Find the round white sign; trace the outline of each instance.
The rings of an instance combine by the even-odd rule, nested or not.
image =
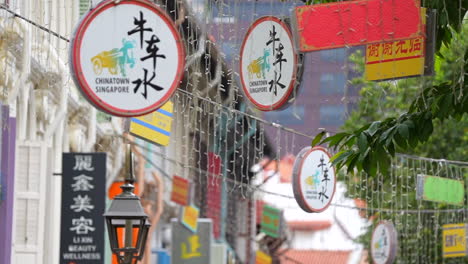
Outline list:
[[[329,153],[323,147],[307,147],[302,150],[296,158],[293,170],[293,189],[295,198],[301,208],[307,212],[323,212],[330,204],[334,195],[336,187],[336,176],[334,168],[331,166]]]
[[[374,263],[379,264],[390,264],[394,262],[396,256],[397,248],[397,233],[395,228],[392,223],[387,221],[383,221],[376,226],[372,235],[371,244],[371,255]]]
[[[160,107],[172,96],[179,84],[183,74],[185,59],[185,51],[178,32],[172,21],[163,10],[146,0],[139,0],[123,1],[117,4],[114,0],[108,0],[102,2],[88,13],[78,25],[71,43],[71,65],[75,81],[80,90],[88,101],[100,109],[112,115],[129,117],[143,115],[151,112]]]
[[[297,62],[298,58],[293,46],[292,35],[288,26],[282,21],[275,17],[262,17],[254,22],[250,27],[247,32],[241,47],[240,54],[240,75],[244,93],[257,108],[263,111],[269,111],[278,109],[286,103],[295,87],[297,70]]]

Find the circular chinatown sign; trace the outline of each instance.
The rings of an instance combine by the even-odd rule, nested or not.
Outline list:
[[[336,176],[335,171],[330,162],[330,155],[323,147],[306,147],[297,155],[293,168],[293,189],[295,198],[301,208],[307,212],[323,212],[330,204],[334,195],[336,187]]]
[[[398,244],[397,241],[397,232],[392,222],[383,221],[377,225],[373,232],[371,242],[371,255],[374,263],[379,264],[390,264],[394,262],[396,256]]]
[[[107,0],[102,2],[88,13],[78,25],[71,42],[71,50],[70,54],[72,71],[76,83],[85,98],[98,108],[110,114],[127,117],[143,115],[149,113],[162,106],[172,95],[178,86],[183,74],[185,59],[185,54],[181,38],[171,19],[163,10],[146,0],[134,0],[117,3],[113,0]]]
[[[257,108],[263,111],[269,111],[278,109],[286,103],[294,90],[297,71],[297,65],[298,57],[294,49],[291,32],[287,24],[275,17],[262,17],[254,22],[248,30],[242,44],[240,52],[240,75],[244,93]]]

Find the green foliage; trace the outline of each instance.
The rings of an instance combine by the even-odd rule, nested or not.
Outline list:
[[[461,20],[468,8],[468,1],[421,0],[423,6],[437,9],[436,76],[415,78],[381,82],[371,82],[361,78],[351,80],[351,85],[361,87],[359,105],[350,115],[341,132],[329,137],[324,137],[325,133],[321,132],[313,141],[312,145],[326,144],[337,152],[332,158],[332,163],[337,167],[339,180],[346,183],[350,198],[358,198],[366,201],[368,208],[421,208],[415,197],[416,174],[421,173],[443,176],[453,175],[460,169],[450,165],[441,166],[433,163],[424,168],[416,167],[413,161],[399,159],[397,164],[391,167],[392,159],[397,152],[442,159],[467,160],[468,153],[468,82],[464,81],[468,68],[468,24],[466,20],[462,26]],[[397,263],[461,263],[459,259],[443,259],[441,252],[440,227],[450,219],[456,222],[464,218],[458,213],[445,214],[435,213],[422,218],[417,214],[407,214],[383,211],[363,211],[369,219],[377,218],[392,220],[399,232],[400,256],[405,256]],[[363,54],[353,54],[351,59],[357,71],[363,71],[364,65]],[[372,227],[358,240],[368,248],[373,227],[377,222],[372,222]],[[453,207],[438,203],[424,203],[424,209],[445,209]],[[426,248],[428,237],[431,241],[432,248]],[[434,167],[432,171],[426,169]]]
[[[446,137],[452,139],[456,136],[464,135],[467,119],[465,113],[468,113],[468,83],[464,82],[465,73],[468,69],[468,23],[465,23],[459,34],[451,28],[452,40],[446,45],[442,44],[438,58],[440,69],[435,78],[416,78],[390,82],[369,82],[362,79],[353,80],[352,85],[362,85],[361,95],[362,99],[358,111],[352,113],[349,120],[345,126],[345,130],[350,132],[337,134],[321,140],[317,140],[312,145],[328,143],[329,147],[339,151],[333,158],[333,164],[339,169],[345,165],[350,173],[355,167],[359,171],[363,170],[371,176],[375,176],[377,172],[386,173],[390,163],[390,159],[396,152],[413,153],[436,154],[431,156],[436,157],[439,149],[436,143],[444,143]],[[359,70],[363,69],[362,55],[358,54],[352,58]],[[459,159],[465,160],[467,155],[454,155]],[[445,154],[450,153],[449,146],[445,146]],[[439,134],[430,139],[435,129]],[[461,154],[466,154],[466,150],[460,149]],[[408,98],[415,98],[411,103]],[[467,147],[466,141],[462,147]],[[420,143],[426,143],[423,148]],[[428,143],[436,144],[431,147]]]

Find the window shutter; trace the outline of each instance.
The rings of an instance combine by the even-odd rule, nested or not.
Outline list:
[[[21,263],[38,264],[42,264],[43,254],[45,213],[45,186],[47,167],[47,150],[46,146],[35,143],[20,143],[17,148],[15,183],[14,220],[13,241],[13,257],[14,263],[21,264]]]

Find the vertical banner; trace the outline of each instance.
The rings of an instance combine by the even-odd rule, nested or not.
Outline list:
[[[62,169],[63,171],[62,190],[61,242],[60,257],[60,264],[100,264],[104,263],[104,220],[103,215],[105,208],[106,153],[63,153]]]
[[[212,235],[212,220],[204,218],[205,219],[198,219],[198,225],[197,232],[194,233],[189,230],[176,219],[171,219],[172,239],[172,257],[171,255],[172,264],[210,264]]]
[[[261,231],[262,232],[272,237],[278,238],[281,234],[281,226],[282,212],[281,210],[268,205],[264,205],[262,214]]]
[[[220,175],[221,173],[221,157],[213,152],[208,152],[208,166],[207,170],[209,175],[207,185],[206,198],[207,204],[206,217],[213,219],[213,234],[215,239],[219,239],[220,237],[221,206],[221,195],[222,183]]]

